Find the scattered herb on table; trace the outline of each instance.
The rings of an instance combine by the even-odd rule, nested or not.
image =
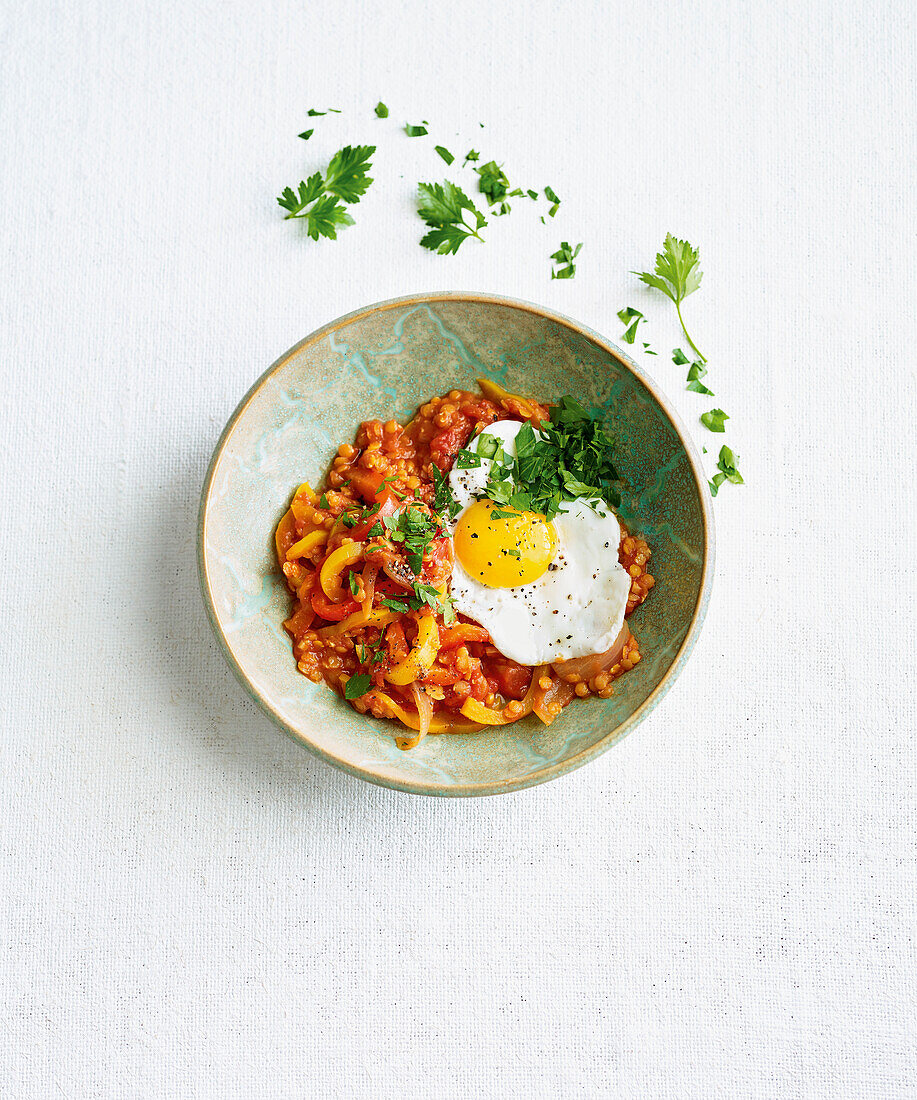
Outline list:
[[[419,241],[422,246],[440,254],[455,254],[463,242],[470,236],[483,241],[478,231],[487,224],[485,217],[461,189],[447,180],[443,184],[423,183],[417,184],[420,195],[418,214],[432,230]],[[465,219],[466,211],[475,224],[471,226]]]
[[[551,255],[551,259],[559,266],[555,271],[552,267],[551,279],[569,279],[575,277],[576,269],[575,260],[583,246],[582,241],[572,249],[568,242],[562,241],[559,250]]]
[[[472,148],[465,156],[462,167],[464,167],[470,162],[477,162],[480,158],[480,153]]]
[[[656,254],[655,273],[643,272],[633,272],[647,285],[663,292],[675,304],[680,323],[685,337],[701,362],[707,362],[686,330],[681,311],[681,302],[690,294],[698,289],[702,278],[702,273],[699,267],[699,252],[686,242],[667,234],[662,252]]]
[[[744,484],[744,480],[736,465],[738,460],[729,447],[724,444],[721,448],[717,465],[718,471],[709,483],[711,494],[716,496],[721,486],[725,480],[735,484]]]
[[[308,140],[314,133],[314,129],[308,129],[297,136],[304,140]]]
[[[381,101],[379,101],[374,109],[375,113],[378,118],[387,118],[389,115],[389,108]]]
[[[548,212],[549,216],[553,218],[556,214],[559,208],[561,201],[552,188],[548,186],[544,188],[545,196],[552,204]]]
[[[305,181],[301,181],[297,192],[287,186],[277,200],[279,205],[288,211],[285,219],[304,219],[309,238],[317,240],[321,236],[336,240],[338,227],[355,224],[343,203],[358,203],[374,180],[366,174],[371,167],[370,158],[375,154],[375,146],[347,146],[334,154],[324,175],[317,171]]]
[[[436,145],[435,150],[448,166],[454,162],[455,158],[448,149],[440,145]]]
[[[324,111],[320,111],[314,108],[310,108],[307,112],[308,117],[319,117],[327,115],[329,113],[341,113],[340,109],[330,108]]]
[[[486,196],[490,206],[500,203],[498,214],[505,214],[510,212],[510,204],[505,201],[509,191],[509,181],[501,166],[492,160],[475,169],[479,176],[479,191]]]
[[[632,307],[625,307],[617,312],[618,318],[625,327],[622,338],[627,344],[634,344],[638,327],[641,321],[645,320],[644,315]]]
[[[408,137],[415,137],[427,135],[428,131],[425,125],[421,125],[405,124],[405,131]]]
[[[725,433],[725,421],[730,417],[721,409],[715,408],[702,414],[700,418],[703,424],[712,432],[721,433]]]

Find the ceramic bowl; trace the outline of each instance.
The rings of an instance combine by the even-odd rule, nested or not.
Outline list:
[[[654,385],[626,355],[602,337],[570,319],[525,302],[485,295],[448,293],[410,296],[369,306],[322,327],[281,357],[244,396],[218,441],[204,485],[199,524],[199,566],[205,605],[225,657],[248,692],[281,728],[322,759],[368,781],[410,792],[449,796],[505,793],[552,779],[591,760],[621,739],[657,704],[688,658],[704,617],[713,569],[713,531],[709,497],[697,454],[682,424]],[[425,400],[454,388],[474,389],[477,377],[490,377],[508,389],[552,400],[568,392],[603,414],[617,441],[615,462],[627,481],[620,511],[629,528],[650,543],[656,588],[630,621],[644,659],[617,682],[612,698],[571,704],[549,728],[533,716],[515,724],[474,734],[429,736],[413,751],[397,749],[391,724],[361,716],[323,684],[315,685],[298,672],[282,622],[290,613],[290,597],[275,562],[272,534],[296,487],[305,480],[319,486],[339,444],[352,441],[359,423],[370,418],[407,420]]]

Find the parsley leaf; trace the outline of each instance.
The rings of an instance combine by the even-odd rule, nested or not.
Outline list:
[[[464,167],[470,162],[477,162],[480,158],[480,153],[472,148],[465,156],[462,167]]]
[[[689,359],[679,347],[675,349],[673,349],[672,360],[676,365],[685,365],[689,363]]]
[[[378,118],[387,118],[389,114],[388,107],[380,100],[375,107],[375,113]]]
[[[359,593],[359,586],[357,577],[355,573],[351,572],[349,575],[349,586],[351,594],[355,596]]]
[[[314,133],[314,129],[308,129],[297,136],[304,140],[308,140]]]
[[[427,135],[429,133],[425,125],[418,125],[406,124],[404,130],[409,137],[415,137]]]
[[[405,600],[390,598],[383,598],[381,601],[382,606],[399,613],[406,613],[410,610],[409,603]]]
[[[702,278],[702,273],[699,267],[699,252],[687,242],[667,234],[662,252],[657,253],[654,273],[634,272],[645,284],[661,291],[675,304],[683,332],[690,345],[701,361],[706,362],[685,327],[681,312],[681,303],[684,298],[698,289]]]
[[[328,166],[325,178],[319,171],[300,183],[298,193],[288,186],[277,200],[279,205],[288,211],[285,218],[305,219],[308,237],[317,241],[321,236],[336,240],[338,227],[355,224],[353,219],[339,200],[357,203],[373,181],[365,174],[371,166],[370,158],[375,152],[375,146],[346,146],[335,154]]]
[[[442,254],[456,253],[464,240],[472,236],[483,242],[478,230],[487,224],[486,220],[463,191],[457,186],[445,180],[443,184],[433,184],[419,183],[420,199],[417,212],[431,229],[421,240],[420,244],[424,247]],[[464,211],[468,211],[474,219],[474,228],[464,220]]]
[[[687,390],[709,396],[715,396],[714,392],[701,382],[696,380],[692,380],[687,383],[686,388]],[[710,429],[714,431],[718,429]]]
[[[352,700],[363,696],[369,691],[372,682],[370,676],[365,673],[357,673],[349,678],[345,684],[344,693],[345,699]]]
[[[545,187],[544,192],[545,196],[552,204],[548,212],[550,217],[555,217],[561,201],[551,187]]]
[[[725,421],[730,417],[721,409],[715,408],[700,415],[701,422],[712,432],[725,433]]]
[[[450,165],[454,162],[455,158],[445,147],[437,145],[435,146],[435,150],[446,163]]]
[[[708,482],[712,496],[716,496],[719,490],[719,488],[726,479],[726,474],[719,472],[713,476],[713,479]]]
[[[552,269],[551,279],[567,279],[575,277],[576,267],[574,261],[583,247],[582,242],[572,249],[568,242],[562,241],[559,250],[550,256],[559,266],[557,270]]]
[[[637,330],[640,322],[645,319],[643,314],[631,307],[626,307],[616,312],[619,319],[625,326],[625,330],[621,337],[626,343],[633,344],[635,341]]]
[[[347,202],[358,202],[374,180],[365,175],[371,166],[370,159],[375,154],[376,146],[346,146],[334,155],[328,167],[325,189]]]

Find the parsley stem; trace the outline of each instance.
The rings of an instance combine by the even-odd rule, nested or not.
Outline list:
[[[484,243],[484,240],[476,230],[471,228],[464,220],[464,217],[461,222],[462,226],[466,228],[472,236],[473,236],[483,243]]]
[[[681,314],[680,303],[676,302],[676,309],[683,332],[691,347],[699,358],[701,362],[706,363],[707,361],[698,348],[691,337],[686,328]]]

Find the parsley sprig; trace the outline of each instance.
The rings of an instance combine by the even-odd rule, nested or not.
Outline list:
[[[288,211],[284,219],[305,219],[307,235],[316,242],[320,236],[336,240],[338,227],[355,224],[344,203],[358,203],[374,180],[367,175],[376,146],[345,146],[333,156],[324,174],[317,171],[305,181],[301,181],[297,192],[287,186],[277,200],[278,204]]]
[[[422,246],[440,254],[456,253],[463,242],[470,236],[484,242],[479,232],[487,223],[486,219],[464,192],[456,185],[447,180],[442,183],[419,183],[418,188],[420,196],[417,213],[432,230],[419,241]],[[464,219],[467,211],[474,224],[470,224]]]
[[[681,311],[681,304],[685,297],[697,290],[703,277],[699,265],[699,251],[686,242],[667,234],[662,252],[656,254],[655,273],[643,272],[633,272],[647,285],[663,292],[675,305],[683,332],[690,345],[702,363],[706,361],[686,329]]]

